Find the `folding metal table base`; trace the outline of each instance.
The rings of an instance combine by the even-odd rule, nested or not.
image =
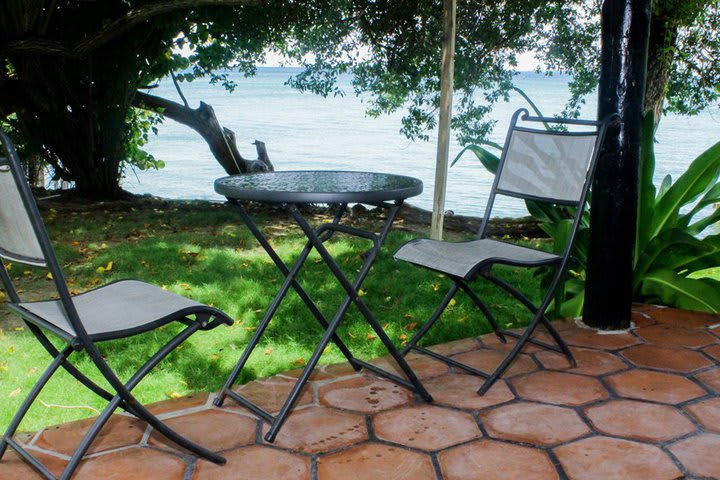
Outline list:
[[[423,386],[402,355],[395,347],[375,317],[362,300],[358,293],[388,234],[403,202],[383,203],[374,206],[387,209],[387,219],[380,234],[340,224],[342,218],[347,208],[347,204],[341,204],[332,222],[323,224],[313,229],[294,203],[282,204],[303,231],[308,240],[295,263],[290,269],[280,258],[239,201],[229,200],[239,212],[242,219],[285,277],[282,286],[269,307],[225,385],[213,403],[220,408],[228,396],[272,425],[265,437],[266,441],[273,442],[300,395],[312,372],[330,341],[335,343],[353,368],[358,371],[364,368],[418,393],[425,400],[431,403],[432,397]],[[291,287],[295,290],[315,318],[325,330],[321,340],[311,356],[281,409],[277,415],[272,415],[253,402],[234,392],[232,388],[251,354],[258,344],[265,330]],[[335,332],[351,304],[355,304],[408,379],[402,378],[376,366],[355,358]],[[328,321],[304,289],[297,281],[296,277],[313,249],[317,250],[323,260],[347,294],[332,318]],[[373,246],[367,253],[362,267],[353,282],[349,281],[323,244],[337,232],[368,239],[373,242]]]

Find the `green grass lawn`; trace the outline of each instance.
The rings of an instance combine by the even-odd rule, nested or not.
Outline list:
[[[177,293],[220,308],[235,319],[234,326],[196,334],[148,376],[135,391],[142,402],[153,402],[196,391],[213,391],[222,386],[283,278],[232,209],[222,206],[200,203],[192,205],[82,208],[79,212],[47,210],[44,216],[70,287],[76,293],[116,279],[135,278],[150,282]],[[451,283],[443,276],[393,260],[390,255],[404,242],[420,234],[395,228],[363,286],[364,300],[384,325],[392,340],[399,344],[411,336],[433,310]],[[291,290],[243,373],[242,382],[301,366],[308,359],[322,332],[299,298]],[[50,359],[22,324],[5,320],[0,326],[0,430],[4,428]],[[61,372],[50,382],[21,428],[26,431],[89,416],[105,404],[68,375]],[[183,326],[168,325],[163,329],[124,340],[101,344],[101,351],[124,379]],[[485,333],[490,330],[482,316],[462,294],[425,339],[428,345]],[[312,255],[299,279],[326,315],[334,313],[343,293],[316,253]],[[284,214],[259,214],[261,227],[286,262],[292,262],[305,237]],[[339,333],[358,357],[367,359],[387,354],[363,318],[352,307]],[[370,247],[369,242],[337,234],[327,246],[349,276],[359,269],[362,263],[361,254]],[[528,320],[527,313],[493,287],[485,286],[479,291],[504,325],[519,326]],[[49,293],[53,283],[41,272],[15,264],[10,272],[30,294]],[[507,268],[500,272],[534,298],[538,296],[538,281],[531,271]],[[81,353],[73,357],[77,365],[92,378],[99,379],[90,361]],[[322,357],[323,364],[343,361],[343,357],[333,344]]]

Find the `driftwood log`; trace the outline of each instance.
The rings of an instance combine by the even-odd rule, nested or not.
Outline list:
[[[266,148],[264,143],[256,140],[254,144],[258,153],[258,160],[244,159],[237,149],[235,133],[231,130],[221,126],[212,107],[204,102],[200,102],[200,106],[194,109],[188,106],[160,97],[139,91],[135,95],[134,106],[144,109],[160,113],[166,117],[191,128],[201,135],[208,145],[214,157],[228,174],[234,174],[273,171],[274,168],[268,157]]]

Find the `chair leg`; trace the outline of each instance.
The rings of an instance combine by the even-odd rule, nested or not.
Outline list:
[[[416,333],[402,350],[400,350],[400,354],[404,356],[412,349],[416,347],[417,344],[425,335],[439,318],[455,295],[459,288],[457,283],[454,283],[447,293],[442,301],[435,310],[431,316]]]
[[[122,400],[118,395],[106,407],[83,438],[60,476],[60,480],[69,480],[77,468],[80,462],[94,440],[100,432],[102,428],[107,422]]]
[[[550,335],[551,335],[561,351],[566,357],[571,367],[575,368],[577,365],[575,358],[564,340],[553,326],[543,311],[540,320]],[[533,315],[537,315],[539,309],[524,295],[515,288],[500,278],[491,275],[487,275],[486,278],[509,293],[528,309]],[[552,294],[554,287],[546,294],[546,300],[542,303],[549,304],[548,299]],[[554,280],[555,285],[558,280]]]
[[[542,312],[538,311],[533,319],[512,349],[510,353],[507,355],[496,369],[485,381],[478,391],[478,395],[484,395],[507,369],[528,342],[528,341],[534,332],[538,324],[543,316]]]
[[[8,446],[8,440],[12,438],[20,424],[35,400],[49,380],[61,365],[73,351],[72,347],[68,346],[54,358],[53,362],[49,366],[33,387],[10,423],[0,443],[0,460],[3,457]]]
[[[487,319],[493,329],[494,332],[498,337],[502,343],[506,343],[507,341],[497,321],[492,313],[482,300],[479,297],[470,287],[464,279],[458,278],[454,280],[473,301]]]
[[[553,338],[558,346],[566,357],[569,363],[571,368],[577,368],[577,362],[569,348],[566,342],[564,341],[559,333],[552,325],[544,314],[541,318],[543,325],[548,332]]]

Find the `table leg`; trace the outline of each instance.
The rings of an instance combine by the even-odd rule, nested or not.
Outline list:
[[[353,284],[351,284],[306,220],[299,211],[295,205],[288,205],[288,209],[296,221],[347,293],[343,306],[340,313],[344,314],[347,309],[345,305],[352,301],[357,307],[376,333],[391,355],[408,379],[414,388],[426,401],[431,402],[432,398],[407,363],[404,357],[395,347],[377,320],[359,296],[357,292],[373,264],[399,210],[403,202],[398,202],[388,209],[388,218],[381,233],[377,238],[374,247],[370,249],[364,263]],[[373,368],[376,374],[379,369]]]

